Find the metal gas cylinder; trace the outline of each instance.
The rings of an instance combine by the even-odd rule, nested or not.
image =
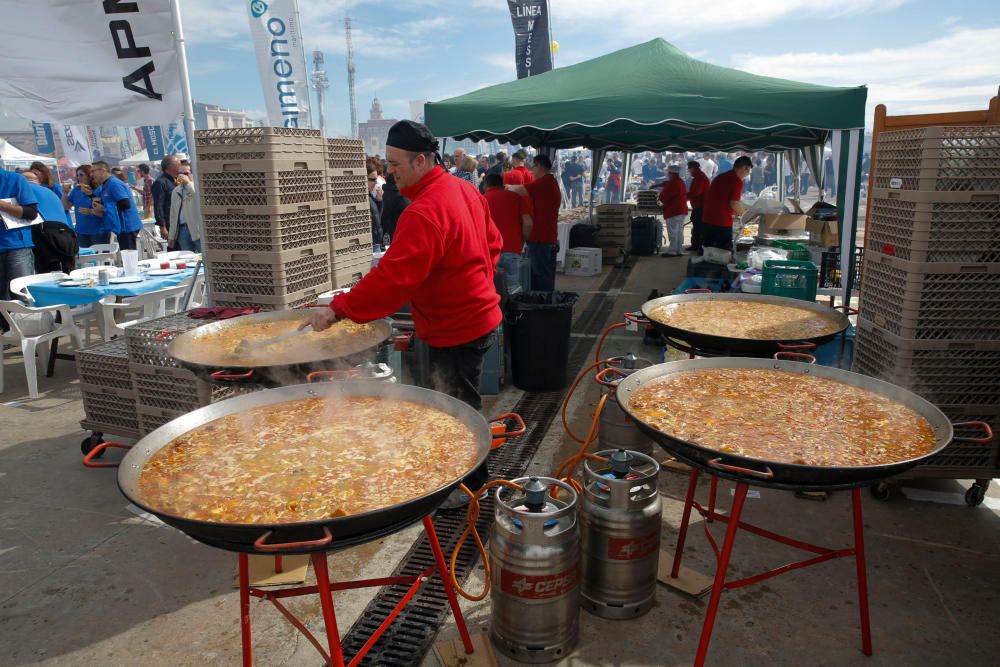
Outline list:
[[[571,486],[552,478],[533,477],[513,480],[524,487],[523,491],[501,487],[496,496],[496,520],[491,530],[490,545],[492,608],[491,636],[494,644],[505,655],[525,663],[543,663],[559,660],[573,650],[578,637],[580,544],[577,520],[577,495]]]
[[[656,590],[662,514],[662,505],[658,490],[659,464],[653,458],[641,453],[619,449],[599,452],[598,456],[606,458],[607,463],[586,459],[583,468],[584,480],[580,514],[582,552],[581,575],[582,607],[598,616],[613,619],[636,618],[653,607]]]
[[[389,382],[394,383],[398,381],[391,366],[385,363],[365,362],[354,367],[353,371],[357,375],[353,379]]]
[[[612,394],[606,402],[602,411],[599,425],[598,438],[599,446],[603,449],[616,449],[621,448],[649,455],[653,454],[653,441],[641,432],[630,417],[622,410],[614,395],[617,382],[638,370],[654,365],[651,361],[637,357],[631,353],[614,359],[618,364],[598,373],[597,377],[603,394]]]

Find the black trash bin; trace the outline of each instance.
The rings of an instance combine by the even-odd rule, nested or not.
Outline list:
[[[570,335],[573,307],[579,297],[575,292],[547,292],[531,291],[512,294],[507,302],[506,315],[511,345],[512,380],[515,386],[526,391],[550,391],[562,388],[566,385]]]

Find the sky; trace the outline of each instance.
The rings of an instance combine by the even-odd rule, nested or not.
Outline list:
[[[1000,84],[1000,0],[625,0],[550,0],[552,32],[560,47],[555,66],[567,66],[660,36],[699,59],[749,72],[830,85],[869,85],[868,125],[876,104],[886,104],[891,114],[983,109]],[[387,118],[410,118],[409,101],[421,99],[439,100],[514,79],[514,36],[505,0],[351,0],[359,121],[367,120],[373,96],[377,93]],[[246,111],[261,119],[265,108],[250,38],[246,0],[181,0],[194,100]],[[330,86],[327,96],[327,133],[334,136],[349,133],[344,27],[345,0],[299,0],[306,50],[324,50]]]
[[[890,115],[984,108],[1000,83],[1000,0],[690,0],[550,0],[553,39],[560,44],[555,66],[569,65],[660,36],[701,60],[754,73],[830,85],[869,85],[869,126],[875,104],[886,104]],[[440,100],[515,78],[513,31],[505,0],[351,0],[359,120],[367,120],[373,96],[377,93],[387,118],[408,118],[410,99]],[[181,0],[195,100],[265,115],[244,0]],[[324,51],[330,86],[327,99],[327,131],[334,135],[346,134],[349,126],[346,73],[343,0],[300,0],[305,47]]]

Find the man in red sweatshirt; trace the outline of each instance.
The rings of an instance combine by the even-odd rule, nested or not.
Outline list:
[[[399,311],[406,303],[410,304],[417,336],[430,347],[430,366],[434,371],[428,387],[455,397],[478,409],[482,408],[479,386],[484,354],[496,341],[495,331],[503,319],[493,278],[502,246],[502,237],[490,217],[487,202],[474,185],[450,175],[438,165],[438,143],[424,125],[404,119],[390,129],[386,143],[389,169],[404,196],[412,201],[398,219],[392,245],[377,265],[349,292],[335,296],[328,309],[314,313],[310,322],[315,330],[322,331],[341,318],[366,323]],[[476,490],[488,479],[484,465],[465,482]]]
[[[702,247],[702,243],[704,199],[710,186],[710,182],[706,174],[702,171],[700,163],[696,161],[688,161],[687,166],[688,173],[691,179],[690,186],[688,190],[688,200],[691,206],[691,220],[692,226],[691,245],[688,249],[700,254]]]

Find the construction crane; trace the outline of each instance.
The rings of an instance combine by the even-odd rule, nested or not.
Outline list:
[[[324,66],[324,55],[322,51],[316,50],[313,53],[314,70],[312,73],[312,87],[317,93],[320,129],[325,136],[326,133],[325,104],[325,92],[329,87],[329,81]]]
[[[358,138],[358,126],[355,87],[355,67],[353,54],[351,26],[352,25],[349,10],[349,0],[345,4],[345,29],[347,53],[347,66],[349,97],[351,124],[351,138]]]

